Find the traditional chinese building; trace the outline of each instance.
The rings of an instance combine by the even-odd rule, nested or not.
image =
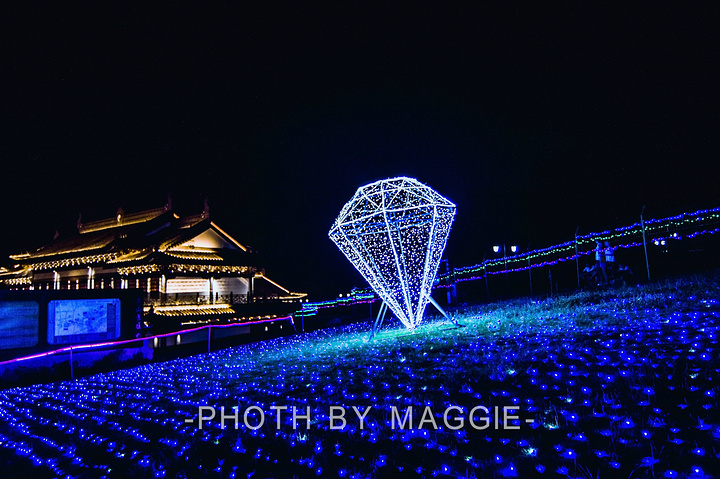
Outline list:
[[[120,208],[114,217],[86,223],[78,218],[77,233],[64,237],[56,237],[53,242],[38,249],[10,256],[11,265],[0,270],[0,288],[34,290],[129,289],[142,290],[147,317],[159,323],[160,329],[182,325],[216,321],[229,322],[272,317],[281,313],[283,303],[288,311],[306,294],[292,292],[269,279],[257,264],[250,248],[238,242],[211,220],[207,203],[201,214],[180,217],[168,202],[164,207],[128,215]]]

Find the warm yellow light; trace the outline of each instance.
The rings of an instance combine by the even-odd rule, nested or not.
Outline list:
[[[255,278],[262,278],[266,280],[277,287],[282,290],[286,293],[291,294],[290,291],[285,288],[281,286],[275,282],[266,277],[262,274],[257,274],[256,273]]]
[[[238,247],[242,249],[243,251],[247,251],[247,248],[238,242],[219,227],[213,222],[209,223],[226,237],[234,244]]]

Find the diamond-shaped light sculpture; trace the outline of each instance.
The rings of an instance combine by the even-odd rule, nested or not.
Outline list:
[[[409,329],[414,329],[420,322],[430,297],[431,290],[453,221],[456,209],[454,204],[429,187],[412,178],[399,177],[375,182],[359,188],[353,197],[342,209],[328,235],[401,322]]]

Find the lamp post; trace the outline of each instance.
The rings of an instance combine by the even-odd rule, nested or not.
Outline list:
[[[493,245],[493,252],[497,254],[502,249],[504,264],[505,290],[506,297],[508,293],[507,276],[507,247],[505,243],[501,245]],[[515,254],[518,250],[518,246],[512,244],[509,248],[510,248],[511,253]]]

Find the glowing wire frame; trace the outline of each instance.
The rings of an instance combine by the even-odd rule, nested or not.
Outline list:
[[[330,238],[367,281],[373,289],[407,328],[414,329],[420,322],[430,298],[432,286],[448,237],[456,209],[454,204],[429,187],[412,178],[399,177],[379,181],[360,187],[350,201],[345,204],[329,233]]]

